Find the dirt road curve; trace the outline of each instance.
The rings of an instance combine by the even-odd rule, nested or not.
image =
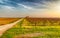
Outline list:
[[[14,25],[23,20],[24,19],[20,19],[16,21],[16,22],[4,25],[0,26],[0,38],[2,36],[4,32],[13,27]]]

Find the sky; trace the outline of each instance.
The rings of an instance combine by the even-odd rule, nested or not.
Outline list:
[[[0,0],[0,17],[24,17],[28,16],[33,17],[49,17],[47,18],[51,17],[54,18],[55,17],[60,18],[60,0]]]

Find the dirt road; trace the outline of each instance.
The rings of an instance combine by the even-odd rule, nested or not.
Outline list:
[[[45,34],[41,32],[36,32],[38,33],[33,33],[23,34],[13,37],[15,38],[28,38],[40,36],[44,36]]]
[[[2,36],[4,32],[13,27],[14,25],[23,20],[24,19],[20,19],[16,21],[16,22],[4,25],[0,26],[0,36]]]

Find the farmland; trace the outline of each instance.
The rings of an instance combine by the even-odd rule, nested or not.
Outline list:
[[[20,18],[0,18],[0,25],[4,25],[10,23],[11,23],[19,19]]]
[[[1,38],[60,38],[60,18],[25,18],[21,22],[18,23],[10,29],[8,30],[1,36]],[[37,35],[34,35],[34,34],[38,33]],[[34,35],[34,36],[31,37],[31,35]],[[24,36],[25,34],[26,36]],[[29,37],[28,35],[30,35]],[[30,35],[30,34],[32,34]],[[39,35],[38,34],[39,34]],[[37,35],[38,35],[38,36]]]

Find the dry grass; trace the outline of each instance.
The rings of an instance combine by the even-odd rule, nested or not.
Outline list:
[[[0,25],[2,25],[6,24],[11,23],[19,19],[20,18],[0,18]]]

